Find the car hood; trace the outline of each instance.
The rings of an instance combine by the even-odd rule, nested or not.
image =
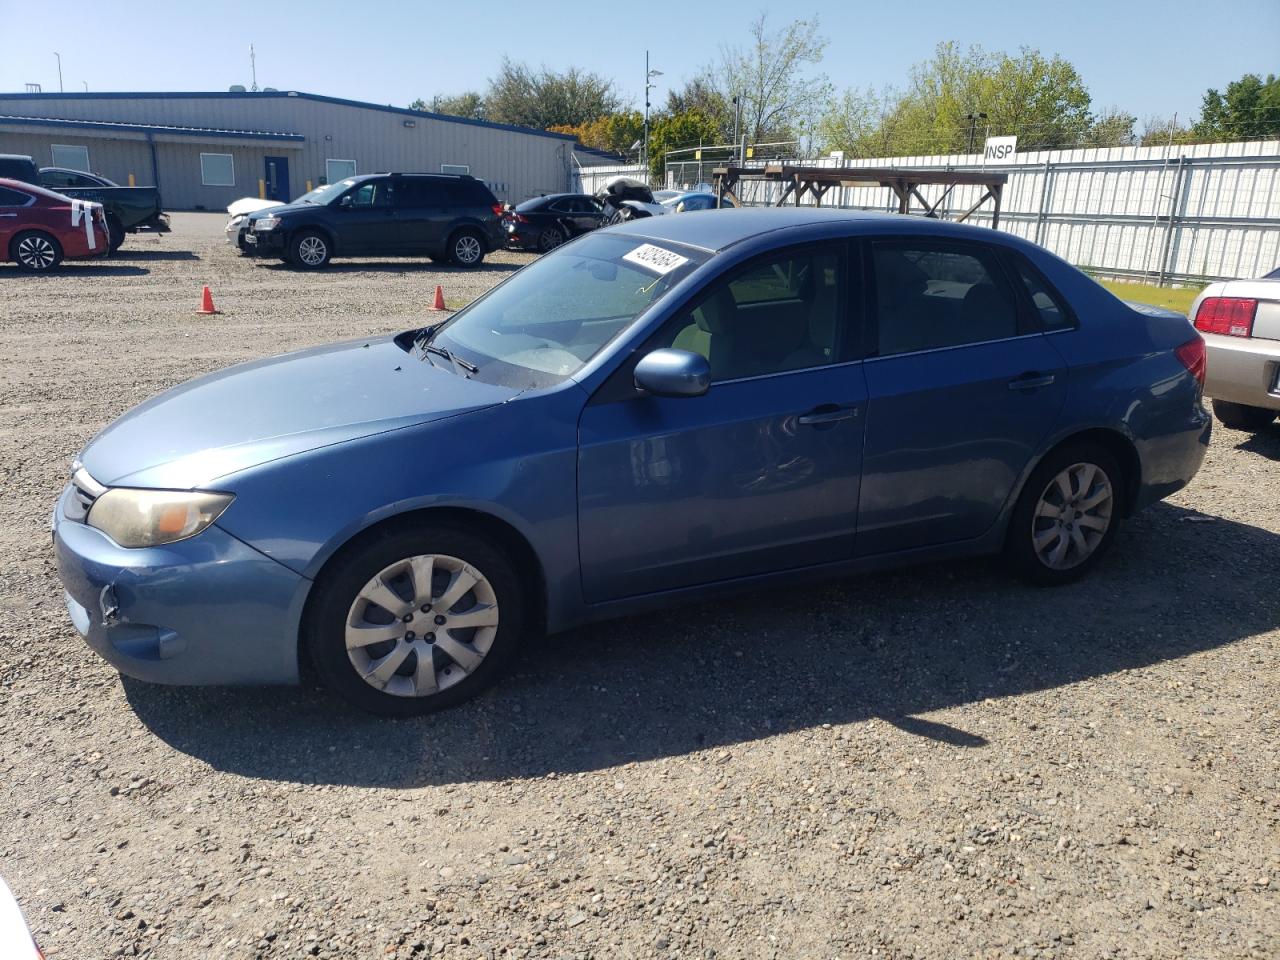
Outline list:
[[[280,216],[322,209],[322,207],[315,204],[294,202],[260,209],[255,211],[249,211],[247,215],[251,220],[257,219],[261,216]]]
[[[219,478],[276,459],[374,434],[455,416],[504,402],[519,394],[515,389],[479,383],[406,353],[389,337],[330,345],[240,365],[188,382],[150,399],[109,425],[90,442],[78,458],[90,475],[102,484],[183,489],[209,486]]]
[[[240,216],[272,208],[285,206],[284,202],[247,197],[235,201],[227,206],[227,213],[232,216]]]

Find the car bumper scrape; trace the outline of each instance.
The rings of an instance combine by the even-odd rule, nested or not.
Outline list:
[[[298,679],[296,610],[308,584],[304,578],[252,548],[215,525],[189,540],[154,548],[124,549],[94,528],[65,517],[66,492],[55,510],[53,536],[55,559],[71,621],[89,646],[120,672],[150,682],[189,685],[296,683]]]

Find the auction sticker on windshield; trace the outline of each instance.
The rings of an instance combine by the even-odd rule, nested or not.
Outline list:
[[[642,244],[624,255],[622,259],[633,263],[643,268],[661,275],[665,275],[688,262],[688,258],[651,244]]]

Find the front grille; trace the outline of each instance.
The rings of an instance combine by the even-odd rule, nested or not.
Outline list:
[[[84,522],[94,502],[105,492],[105,488],[91,477],[79,464],[73,464],[73,471],[70,488],[70,495],[67,500],[65,511],[66,518],[71,521]]]

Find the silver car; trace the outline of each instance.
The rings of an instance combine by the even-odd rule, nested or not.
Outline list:
[[[1203,334],[1207,348],[1207,369],[1205,393],[1211,397],[1214,415],[1227,427],[1253,432],[1264,430],[1272,424],[1280,410],[1280,272],[1280,268],[1260,279],[1217,282],[1206,287],[1193,303],[1190,315],[1196,328]]]

